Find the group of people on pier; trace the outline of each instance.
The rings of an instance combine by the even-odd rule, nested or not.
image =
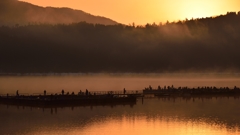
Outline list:
[[[148,92],[152,93],[152,92],[156,91],[167,92],[182,92],[199,93],[222,93],[231,92],[240,93],[240,88],[239,88],[236,86],[232,87],[234,88],[224,87],[219,87],[221,88],[213,87],[196,87],[198,88],[181,87],[176,88],[172,85],[173,86],[163,86],[165,87],[158,86],[157,89],[153,89],[151,85],[148,86],[150,87],[148,87],[143,90],[143,94],[148,93]],[[93,94],[86,89],[86,91],[84,92],[81,90],[79,91],[77,95],[80,96],[89,96],[96,95],[95,91]],[[76,94],[73,92],[70,94],[69,93],[68,91],[66,94],[63,88],[60,95],[74,95]],[[42,95],[47,96],[47,92],[45,89]],[[16,92],[16,96],[20,96],[19,91],[18,89]],[[125,96],[126,92],[126,89],[124,88],[122,92]],[[107,93],[110,95],[114,94],[113,93],[113,91]],[[55,96],[56,95],[58,95],[56,92]],[[52,95],[54,94],[49,94]],[[149,91],[153,91],[151,92]],[[8,94],[7,95],[8,97]]]
[[[88,90],[87,88],[85,92],[84,92],[81,90],[79,91],[77,95],[80,96],[87,96],[96,95],[95,91],[92,95],[92,93],[88,91]],[[62,89],[61,94],[58,94],[61,95],[70,95],[69,92],[65,93],[64,89]],[[47,92],[45,89],[43,92],[44,97],[45,96],[47,96]],[[126,94],[126,90],[124,87],[123,92],[124,96]],[[19,90],[16,91],[16,96],[19,96]],[[109,95],[113,94],[113,91],[111,91],[106,94],[110,94]],[[75,95],[74,91],[73,93],[72,91],[71,95]],[[57,93],[54,95],[58,95]],[[52,95],[54,94],[50,94],[48,95]],[[39,95],[41,95],[40,93]]]
[[[239,88],[236,86],[235,86],[232,88],[226,87],[222,87],[218,88],[214,86],[215,87],[206,87],[208,86],[202,87],[193,88],[185,87],[180,87],[176,88],[172,85],[173,86],[164,86],[163,88],[159,86],[158,85],[157,89],[153,89],[150,84],[150,86],[149,87],[144,89],[143,92],[143,94],[153,94],[157,93],[172,94],[176,93],[175,94],[179,93],[180,94],[184,93],[195,94],[227,94],[227,93],[231,94],[238,93],[240,94],[240,88]]]

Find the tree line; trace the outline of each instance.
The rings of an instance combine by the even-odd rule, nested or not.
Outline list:
[[[0,73],[52,73],[104,72],[132,72],[136,73],[143,72],[169,72],[192,71],[196,72],[215,71],[221,71],[230,70],[239,71],[240,67],[240,24],[240,13],[230,12],[225,15],[214,17],[193,19],[163,24],[146,24],[145,26],[125,25],[120,24],[114,25],[92,24],[84,22],[69,24],[59,24],[55,25],[47,24],[31,24],[23,26],[17,26],[13,27],[5,26],[0,26]]]

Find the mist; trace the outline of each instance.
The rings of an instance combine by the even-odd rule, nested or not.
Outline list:
[[[144,26],[128,26],[119,24],[115,25],[90,24],[85,22],[75,23],[67,25],[63,24],[51,25],[53,24],[40,24],[12,27],[4,26],[0,27],[0,60],[1,64],[0,69],[0,73],[94,73],[157,73],[194,72],[198,73],[205,72],[239,72],[240,66],[240,45],[240,13],[230,12],[224,15],[213,17],[167,23],[168,24],[148,24]]]
[[[78,74],[72,75],[65,74],[65,75],[43,75],[11,76],[0,76],[0,94],[4,94],[8,93],[11,95],[15,95],[17,89],[20,94],[43,94],[43,91],[46,90],[48,94],[60,94],[63,88],[66,92],[73,93],[71,92],[78,93],[81,89],[84,93],[87,88],[91,92],[114,91],[118,91],[122,92],[124,88],[129,92],[141,92],[142,90],[150,85],[155,89],[159,86],[163,87],[166,86],[170,86],[174,85],[175,88],[182,87],[186,87],[193,88],[209,86],[210,87],[227,87],[232,88],[235,86],[239,87],[240,81],[240,77],[236,75],[232,74],[177,74],[94,74],[82,75]]]
[[[61,94],[61,91],[77,94],[80,90],[84,93],[87,88],[89,92],[123,91],[125,88],[129,92],[140,93],[146,88],[150,86],[154,89],[166,86],[195,88],[200,87],[227,87],[231,89],[235,87],[240,87],[240,13],[230,12],[219,16],[171,22],[157,24],[153,23],[144,25],[127,25],[119,24],[107,18],[92,16],[82,11],[78,11],[66,8],[39,7],[14,0],[0,0],[0,96],[4,96],[15,101],[21,101],[22,96],[15,96],[17,90],[20,95],[43,95],[45,89],[47,95],[53,94]],[[154,127],[160,122],[160,126],[174,124],[178,127],[185,124],[184,128],[195,125],[202,122],[211,123],[199,129],[209,129],[213,125],[228,126],[234,130],[231,126],[238,126],[239,122],[236,109],[239,96],[230,97],[219,96],[221,97],[205,96],[197,97],[185,96],[185,90],[181,97],[163,97],[138,99],[135,106],[131,104],[104,106],[89,106],[77,107],[71,106],[71,110],[67,111],[62,107],[57,110],[57,106],[52,108],[45,108],[37,107],[36,110],[23,106],[0,105],[0,112],[4,117],[2,124],[5,132],[15,133],[22,132],[30,133],[29,129],[38,133],[49,131],[53,133],[57,131],[64,134],[68,130],[75,131],[89,130],[96,119],[98,124],[107,123],[106,130],[112,125],[120,121],[120,125],[127,124],[135,128],[134,123],[138,123],[145,118],[147,126]],[[51,101],[64,103],[65,97],[61,96],[55,98],[51,97]],[[98,131],[101,126],[97,126],[90,131]],[[69,97],[73,100],[78,101],[78,99]],[[139,125],[146,127],[143,123]],[[135,131],[139,129],[138,124]],[[49,99],[46,95],[45,100]]]

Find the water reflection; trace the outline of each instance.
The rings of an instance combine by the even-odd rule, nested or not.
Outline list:
[[[6,134],[19,134],[28,135],[33,134],[40,135],[44,134],[59,135],[67,134],[71,135],[80,134],[85,134],[89,135],[98,134],[134,134],[143,135],[148,134],[155,135],[153,134],[183,135],[208,135],[212,134],[225,135],[235,135],[240,134],[240,108],[239,103],[240,99],[237,97],[227,97],[224,96],[220,97],[209,97],[179,98],[181,97],[173,98],[165,97],[157,98],[151,97],[138,100],[137,104],[131,107],[130,105],[102,106],[88,106],[45,108],[0,105],[1,122],[0,127],[1,133]]]

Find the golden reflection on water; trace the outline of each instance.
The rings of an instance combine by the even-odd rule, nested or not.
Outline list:
[[[164,134],[167,135],[193,135],[191,134],[198,135],[211,135],[216,134],[221,135],[232,134],[225,129],[227,128],[222,128],[221,126],[215,125],[209,125],[209,124],[205,122],[179,121],[175,121],[171,119],[155,120],[146,120],[146,117],[136,118],[131,118],[125,117],[120,121],[112,120],[108,120],[107,123],[101,124],[97,124],[97,123],[91,126],[86,130],[80,133],[76,131],[72,134],[90,134],[92,133],[88,131],[92,131],[93,135],[95,133],[103,134],[101,135],[108,133],[112,133],[116,135],[130,134],[137,135],[149,135],[147,134],[154,135]]]
[[[73,127],[69,129],[55,129],[50,131],[42,130],[30,134],[40,135],[44,134],[53,135],[106,135],[106,134],[110,135],[114,134],[115,135],[171,135],[236,135],[240,133],[236,127],[229,129],[223,125],[214,123],[209,123],[204,120],[194,121],[185,121],[174,119],[169,118],[157,119],[158,120],[153,119],[149,119],[145,116],[141,117],[131,117],[125,116],[120,119],[112,118],[111,117],[103,121],[95,119],[93,123],[89,124],[84,127]]]
[[[144,98],[144,103],[140,100],[137,101],[136,105],[132,106],[128,105],[102,106],[82,106],[70,107],[36,108],[0,104],[0,134],[40,135],[108,135],[112,134],[117,135],[178,135],[240,135],[240,108],[239,104],[240,98],[239,96],[229,97],[230,96],[209,97],[205,97],[187,98],[182,97],[172,98],[166,97],[148,98]]]

